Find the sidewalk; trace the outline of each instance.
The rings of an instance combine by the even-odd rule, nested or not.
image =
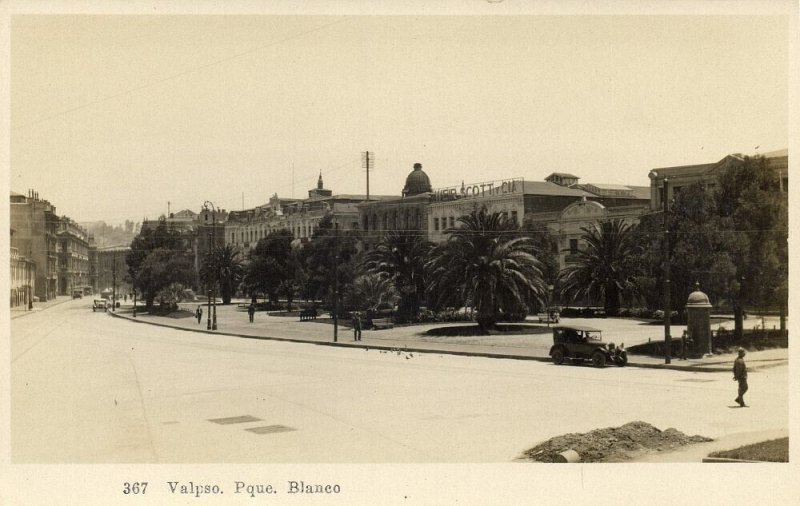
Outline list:
[[[201,323],[185,312],[182,317],[156,316],[139,313],[134,320],[132,312],[132,305],[128,303],[109,315],[134,322],[150,324],[191,331],[253,339],[260,339],[344,347],[385,350],[401,353],[434,353],[480,357],[543,361],[550,362],[549,349],[553,339],[549,333],[501,336],[447,337],[433,337],[424,333],[429,329],[446,325],[441,323],[396,327],[392,329],[363,331],[362,341],[355,342],[349,326],[339,325],[337,342],[333,342],[333,326],[328,318],[302,322],[296,317],[271,316],[261,312],[256,313],[254,323],[249,323],[247,313],[239,310],[235,304],[217,307],[217,331],[207,330],[208,308],[203,304],[203,319]],[[668,365],[663,358],[629,354],[628,366],[633,367],[701,372],[730,372],[737,354],[732,353],[706,358],[681,360],[675,356]],[[749,352],[747,361],[749,370],[788,364],[788,348]],[[198,304],[187,304],[184,308],[194,310]],[[456,323],[447,325],[470,325],[470,323]],[[640,340],[648,341],[644,335]],[[629,345],[637,343],[628,341]]]
[[[33,302],[33,308],[29,310],[24,306],[11,307],[10,311],[10,318],[13,319],[19,318],[33,313],[47,309],[50,307],[74,300],[69,296],[56,296],[58,297],[45,302]],[[91,303],[91,299],[87,300]]]

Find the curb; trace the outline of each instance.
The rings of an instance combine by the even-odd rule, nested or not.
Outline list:
[[[551,362],[550,357],[542,357],[474,351],[442,350],[404,346],[402,348],[377,344],[366,345],[346,342],[318,341],[312,341],[303,339],[268,336],[258,336],[228,332],[210,331],[203,328],[186,328],[157,322],[137,320],[129,316],[112,312],[108,312],[111,316],[124,319],[132,322],[190,332],[196,332],[214,335],[222,335],[247,339],[262,340],[318,345],[325,346],[396,351],[478,357],[500,359],[525,360],[543,362]],[[637,363],[629,361],[626,367],[696,372],[730,372],[730,366],[662,364]],[[756,370],[757,366],[750,369]]]
[[[11,312],[10,318],[11,320],[21,318],[28,315],[41,312],[41,311],[45,311],[50,308],[73,300],[74,299],[68,298],[69,299],[54,302],[48,305],[37,310],[33,310],[19,311],[16,315]]]

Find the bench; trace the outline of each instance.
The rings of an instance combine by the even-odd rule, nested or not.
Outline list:
[[[316,309],[310,308],[309,309],[305,309],[300,312],[300,321],[315,320],[317,317],[317,313]]]
[[[393,323],[390,318],[383,318],[379,319],[372,319],[373,330],[376,330],[380,328],[393,328]]]

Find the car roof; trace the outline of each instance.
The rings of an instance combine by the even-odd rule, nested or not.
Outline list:
[[[572,325],[568,326],[560,325],[552,327],[555,329],[570,329],[582,331],[603,332],[599,329],[587,326],[579,325]]]

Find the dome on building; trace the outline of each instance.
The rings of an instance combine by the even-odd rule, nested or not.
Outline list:
[[[687,306],[711,306],[708,296],[703,292],[699,290],[699,283],[695,283],[695,290],[689,296],[687,302]]]
[[[432,191],[432,187],[428,175],[422,170],[422,166],[419,162],[414,164],[414,169],[407,177],[405,186],[403,190],[403,196],[411,196]]]

